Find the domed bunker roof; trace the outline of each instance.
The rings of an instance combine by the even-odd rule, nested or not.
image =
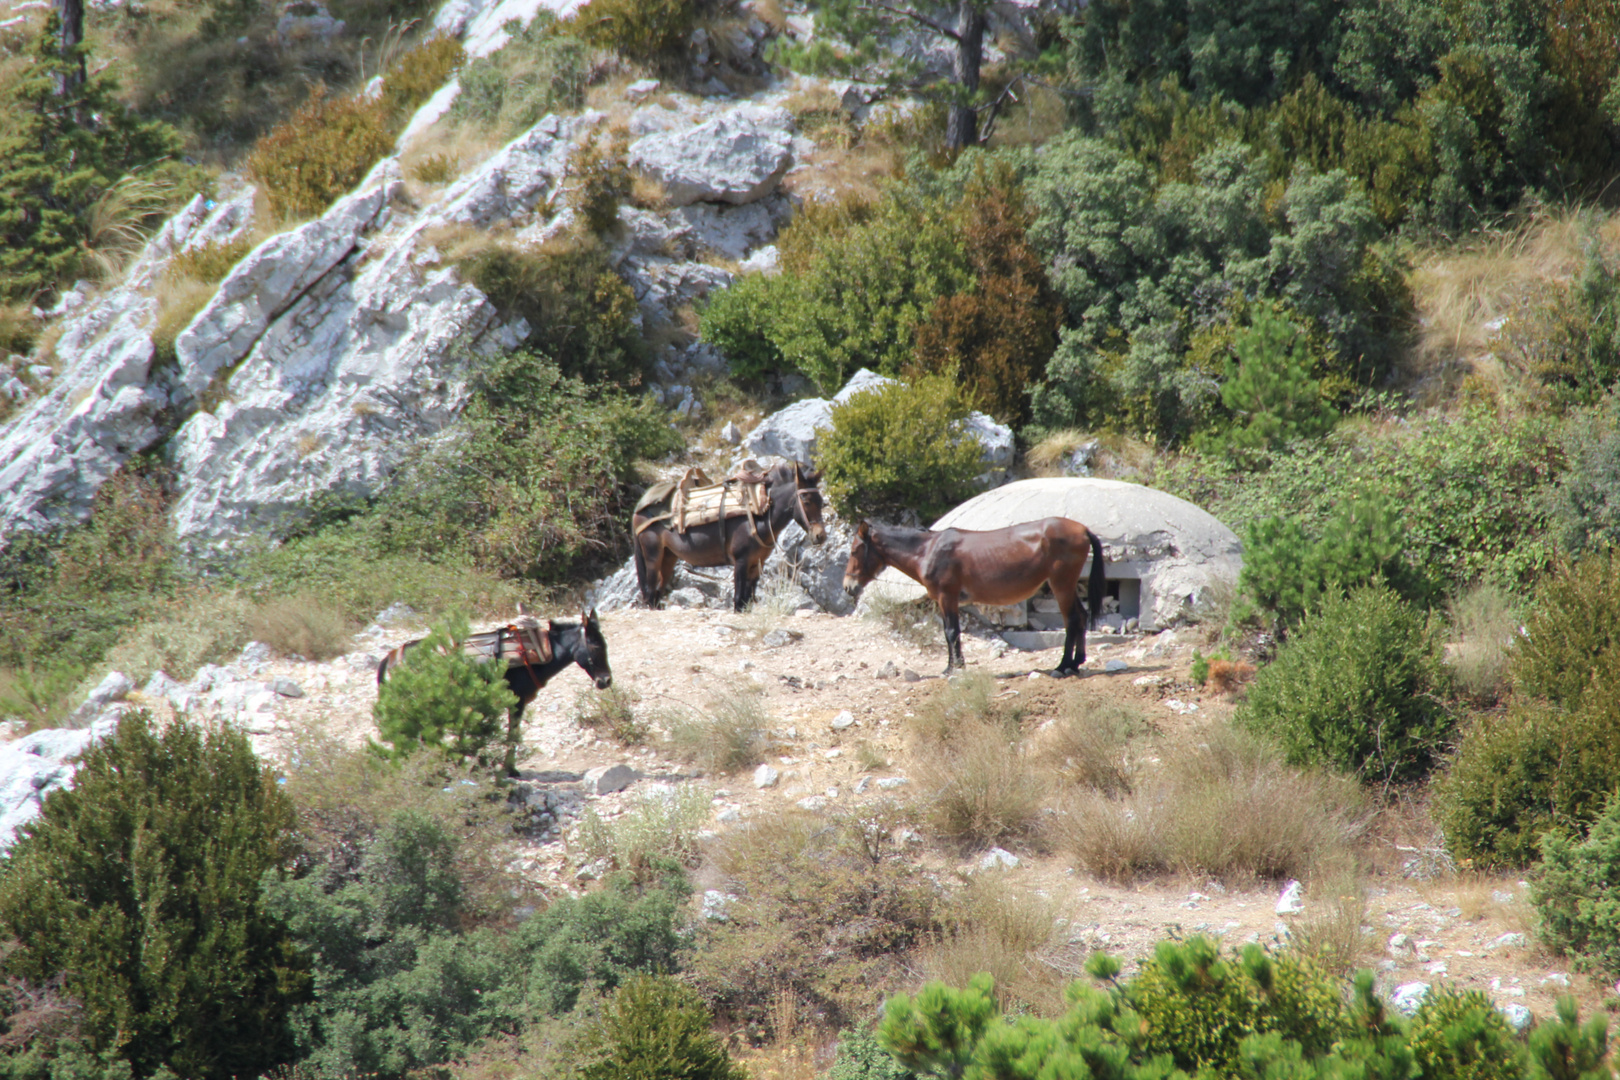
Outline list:
[[[1161,629],[1182,621],[1215,594],[1234,589],[1242,566],[1242,545],[1232,530],[1200,507],[1159,490],[1121,481],[1084,478],[1045,478],[1022,480],[988,491],[957,506],[932,524],[931,529],[989,530],[1054,516],[1068,517],[1091,528],[1103,542],[1110,595],[1118,605],[1106,604],[1100,624],[1117,629],[1134,617],[1144,631]],[[1025,613],[993,608],[980,613],[993,622],[1017,626],[1020,614],[1038,627],[1061,627],[1055,601],[1048,597],[1031,601]],[[899,601],[925,597],[923,588],[893,568],[885,569],[868,588]]]

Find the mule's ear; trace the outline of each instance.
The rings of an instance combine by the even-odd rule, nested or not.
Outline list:
[[[590,610],[588,614],[588,620],[590,624],[595,625],[599,624],[599,618],[597,610],[593,606]]]
[[[803,473],[801,478],[805,484],[812,486],[816,486],[819,482],[822,476],[822,472],[812,469]]]
[[[870,522],[863,519],[857,528],[856,535],[862,539],[868,539],[870,535]]]

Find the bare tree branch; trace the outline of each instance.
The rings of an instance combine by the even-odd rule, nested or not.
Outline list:
[[[883,0],[864,0],[863,6],[888,13],[894,16],[913,21],[936,33],[943,35],[960,44],[962,39],[958,32],[917,12],[902,8],[897,8]]]

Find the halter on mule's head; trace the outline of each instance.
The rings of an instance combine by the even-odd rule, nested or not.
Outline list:
[[[796,460],[772,468],[767,475],[768,490],[773,507],[791,492],[793,520],[797,522],[816,546],[824,543],[827,537],[822,518],[822,497],[817,487],[822,473],[804,470]]]
[[[597,612],[593,609],[580,615],[579,639],[572,652],[572,658],[593,680],[598,689],[608,689],[612,683],[612,675],[609,665],[606,642],[601,630]]]

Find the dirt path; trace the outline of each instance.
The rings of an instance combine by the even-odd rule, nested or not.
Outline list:
[[[708,828],[717,835],[788,803],[842,805],[904,789],[908,755],[902,722],[941,686],[942,646],[919,647],[871,620],[805,613],[793,616],[632,609],[602,616],[617,686],[631,690],[651,710],[703,709],[716,694],[743,684],[760,686],[777,741],[768,762],[781,774],[774,788],[757,789],[750,774],[713,779],[714,821]],[[1548,1016],[1558,993],[1574,991],[1589,1011],[1610,993],[1535,947],[1525,884],[1515,876],[1410,876],[1425,866],[1426,826],[1418,813],[1404,827],[1388,826],[1368,846],[1361,965],[1375,967],[1384,989],[1445,979],[1490,993],[1501,1007],[1522,1006]],[[1307,889],[1301,915],[1278,915],[1279,885],[1242,889],[1211,881],[1162,878],[1120,887],[1074,870],[1061,855],[1020,850],[1006,881],[1049,897],[1068,920],[1069,943],[1137,960],[1168,934],[1213,933],[1228,942],[1271,941],[1294,929],[1325,901]],[[694,770],[651,749],[626,749],[579,726],[571,717],[576,697],[591,686],[582,672],[571,667],[540,692],[527,713],[520,764],[527,779],[563,793],[563,820],[541,841],[525,843],[517,861],[537,880],[553,888],[579,888],[577,860],[569,858],[565,828],[587,804],[605,819],[620,813],[653,782],[691,780]],[[1057,716],[1071,696],[1113,699],[1153,716],[1160,740],[1186,739],[1229,714],[1233,704],[1188,682],[1192,646],[1185,632],[1093,645],[1084,678],[1058,682],[1040,673],[1056,665],[1060,650],[1025,654],[988,639],[963,635],[969,669],[993,672],[1003,696],[1018,695],[1027,717]],[[274,661],[259,677],[285,675],[299,682],[306,695],[281,703],[278,730],[320,728],[354,746],[373,734],[374,675],[359,656],[322,665]],[[623,792],[592,796],[581,783],[587,770],[624,763],[642,777]],[[362,653],[373,655],[422,631],[403,627],[358,640]],[[920,856],[972,872],[975,863],[934,851]]]

